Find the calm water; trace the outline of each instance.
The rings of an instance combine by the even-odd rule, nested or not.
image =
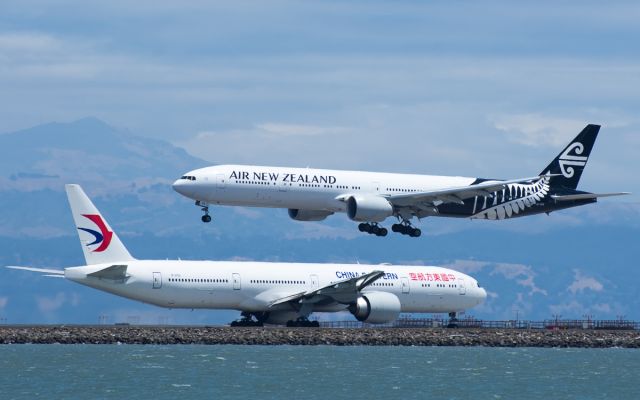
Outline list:
[[[0,349],[0,399],[120,399],[125,398],[158,399],[230,399],[235,398],[272,399],[290,398],[311,399],[377,399],[392,398],[415,399],[435,398],[456,399],[525,399],[529,398],[622,399],[640,399],[640,351],[620,349],[593,350],[581,349],[532,349],[388,347],[195,346],[71,345],[2,345]]]

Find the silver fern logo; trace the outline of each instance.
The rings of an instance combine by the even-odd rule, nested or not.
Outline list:
[[[574,167],[585,167],[588,157],[580,155],[584,152],[584,147],[582,143],[578,142],[574,142],[560,155],[559,160],[560,169],[562,174],[565,178],[572,178],[574,175]]]
[[[538,180],[529,184],[508,184],[506,188],[498,192],[494,192],[492,196],[476,196],[474,203],[473,215],[470,217],[476,219],[488,219],[492,220],[509,218],[538,203],[549,193],[549,177],[542,177]]]

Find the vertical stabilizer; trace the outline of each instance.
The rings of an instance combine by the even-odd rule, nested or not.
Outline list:
[[[600,128],[600,125],[588,124],[576,137],[540,174],[542,175],[549,174],[557,175],[550,178],[550,187],[561,187],[569,189],[576,189],[593,147]]]
[[[79,185],[75,184],[67,184],[65,186],[74,221],[77,229],[87,265],[125,261],[134,260],[118,237]]]

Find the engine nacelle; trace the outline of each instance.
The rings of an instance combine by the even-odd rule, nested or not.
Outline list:
[[[360,296],[350,310],[357,320],[364,322],[375,324],[379,324],[391,322],[397,319],[401,311],[401,306],[400,301],[397,296],[391,293],[383,292],[369,292]]]
[[[378,196],[352,196],[347,199],[347,215],[352,220],[362,222],[381,222],[385,219],[393,214],[393,208],[389,201],[382,197]]]
[[[334,213],[330,211],[320,210],[296,209],[288,209],[288,213],[289,217],[295,220],[300,221],[321,221],[325,219]]]

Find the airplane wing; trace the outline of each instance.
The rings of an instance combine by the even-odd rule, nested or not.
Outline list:
[[[600,194],[594,193],[584,193],[569,195],[551,195],[551,199],[552,198],[557,201],[564,201],[581,200],[596,199],[600,197],[607,197],[625,195],[631,194],[628,192],[619,192],[617,193],[604,193]]]
[[[311,305],[317,303],[332,303],[349,304],[356,301],[360,293],[360,291],[374,282],[385,274],[383,271],[374,271],[361,276],[337,282],[309,292],[301,292],[277,299],[269,303],[268,307],[270,308],[277,305],[287,303],[291,303],[295,304],[299,307],[306,305]]]
[[[528,183],[549,177],[551,175],[542,175],[538,176],[502,181],[487,181],[467,186],[448,188],[439,190],[386,196],[387,200],[392,204],[399,207],[418,206],[422,205],[429,206],[438,205],[444,203],[453,203],[462,204],[465,199],[471,198],[477,196],[490,196],[495,192],[505,189],[509,184],[524,183]]]
[[[64,278],[64,270],[53,269],[39,268],[32,267],[16,266],[6,266],[6,268],[13,269],[30,271],[31,272],[38,272],[44,274],[43,276],[50,277]]]

